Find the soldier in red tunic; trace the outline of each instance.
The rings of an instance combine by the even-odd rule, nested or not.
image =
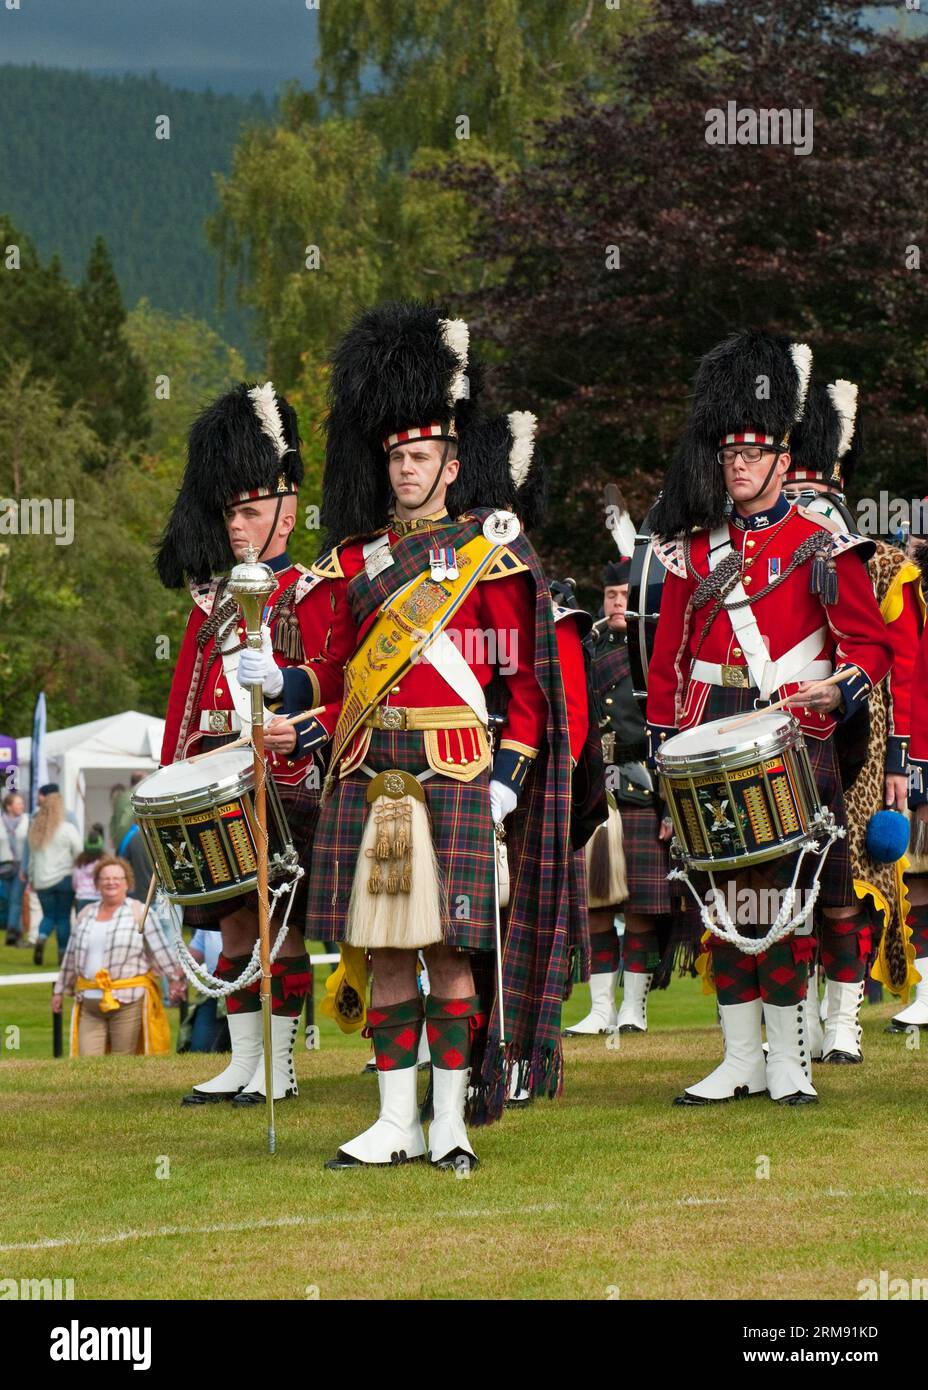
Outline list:
[[[305,872],[292,905],[288,935],[272,968],[272,1022],[275,1100],[297,1094],[292,1054],[303,999],[313,983],[303,935],[309,851],[322,783],[321,749],[333,730],[343,687],[341,665],[331,647],[332,599],[329,585],[289,559],[286,546],[296,518],[297,489],[303,474],[295,412],[269,383],[259,387],[237,386],[205,410],[191,429],[186,473],[156,560],[163,584],[174,589],[188,581],[193,602],[171,687],[162,752],[162,765],[200,754],[248,735],[250,728],[250,683],[262,682],[267,702],[265,743],[268,767],[278,787],[294,843]],[[233,1098],[236,1105],[260,1103],[265,1096],[259,983],[226,996],[233,1057],[222,1073],[195,1086],[183,1103],[191,1106]],[[238,977],[250,958],[258,930],[256,894],[185,909],[186,923],[221,930],[223,947],[216,974],[226,984]],[[227,594],[225,574],[251,547],[274,572],[278,585],[266,608],[262,651],[244,650],[244,627],[238,604]],[[285,716],[318,707],[321,713],[294,726]]]
[[[762,334],[734,334],[704,357],[697,372],[691,421],[655,512],[656,553],[667,570],[649,678],[647,713],[652,752],[677,731],[765,705],[787,695],[799,697],[790,709],[802,729],[821,800],[842,824],[843,798],[830,737],[839,719],[847,720],[888,672],[893,653],[864,563],[874,547],[815,514],[791,506],[781,492],[790,461],[790,432],[803,413],[811,368],[810,349]],[[797,1104],[816,1100],[803,1016],[811,938],[793,934],[754,956],[713,937],[712,962],[725,1042],[724,1062],[677,1099],[682,1104],[706,1104],[765,1092],[780,1103]],[[839,838],[824,864],[819,902],[826,916],[856,930],[859,918],[845,842]],[[762,908],[790,879],[794,863],[790,856],[734,873],[734,887],[756,905],[744,934],[755,939],[767,935]],[[836,685],[824,681],[844,667],[849,674]],[[770,1053],[765,1065],[761,1029],[765,1022]]]
[[[370,953],[374,986],[368,1017],[378,1070],[380,1114],[374,1125],[339,1147],[331,1167],[389,1164],[429,1157],[435,1167],[471,1168],[477,1161],[464,1123],[465,1101],[475,1122],[500,1115],[513,1074],[530,1095],[557,1094],[561,1084],[560,1007],[567,974],[570,939],[570,749],[550,594],[535,555],[512,512],[494,509],[485,472],[458,468],[480,381],[467,352],[467,328],[424,305],[386,305],[361,316],[334,354],[322,517],[336,546],[313,569],[334,585],[337,629],[348,631],[355,650],[345,671],[345,690],[317,832],[308,917],[310,935],[347,942]],[[416,950],[423,951],[431,981],[423,1015],[432,1059],[434,1116],[426,1145],[416,1103],[416,1065],[424,1007],[416,988]],[[493,988],[495,931],[494,829],[506,822],[512,892],[503,923],[502,999]],[[506,712],[495,751],[488,742],[488,687],[494,677],[501,682]]]
[[[859,1015],[868,963],[878,945],[879,955],[874,974],[897,992],[905,987],[908,971],[899,877],[895,863],[876,862],[867,851],[867,829],[873,815],[888,807],[903,812],[906,806],[913,668],[923,621],[918,568],[896,547],[876,539],[868,567],[874,593],[893,645],[894,658],[887,678],[874,697],[838,730],[835,739],[847,810],[849,847],[855,890],[866,916],[843,919],[825,917],[819,924],[820,960],[825,974],[825,1028],[820,1024],[817,973],[810,974],[806,1030],[812,1057],[832,1063],[861,1063]],[[828,384],[812,383],[803,418],[791,434],[791,460],[783,488],[792,504],[856,531],[844,499],[845,490],[859,462],[861,448],[857,417],[858,387],[840,378]]]

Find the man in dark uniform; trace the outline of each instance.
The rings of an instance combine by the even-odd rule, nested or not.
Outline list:
[[[661,954],[659,927],[665,926],[672,907],[668,881],[670,824],[662,823],[660,802],[645,762],[647,747],[644,718],[634,695],[627,648],[626,623],[630,558],[608,563],[603,572],[603,615],[587,640],[609,789],[616,804],[610,811],[610,820],[595,833],[587,848],[591,956],[591,1012],[567,1032],[569,1036],[612,1032],[647,1032],[647,998]],[[620,909],[626,918],[623,951],[624,990],[621,1009],[616,1012],[615,991],[619,973],[619,943],[613,920]]]

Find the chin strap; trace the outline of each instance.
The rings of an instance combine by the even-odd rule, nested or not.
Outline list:
[[[752,497],[748,499],[749,503],[753,503],[757,498],[763,494],[769,485],[772,476],[781,455],[777,453],[774,457],[773,461],[761,485]]]
[[[267,533],[265,541],[260,550],[257,558],[259,562],[271,543],[279,520],[283,498],[283,493],[277,497],[277,500],[274,517]]]

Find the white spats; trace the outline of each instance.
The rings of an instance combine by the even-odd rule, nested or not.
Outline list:
[[[827,979],[825,992],[826,1012],[822,1050],[824,1062],[862,1062],[860,1042],[862,1031],[857,1021],[865,987],[863,982],[857,984],[840,982]]]
[[[232,1055],[228,1066],[214,1078],[194,1086],[193,1091],[184,1098],[184,1104],[194,1104],[230,1098],[250,1083],[256,1066],[262,1055],[262,1021],[260,1012],[230,1013],[227,1020],[232,1047]]]
[[[771,1099],[781,1104],[800,1104],[817,1101],[817,1094],[811,1082],[811,1064],[804,1025],[806,1006],[804,1002],[783,1007],[764,1004],[763,1011],[768,1043],[767,1070],[767,1086]]]
[[[417,1068],[413,1066],[397,1070],[377,1073],[380,1096],[380,1113],[376,1122],[361,1134],[339,1148],[337,1156],[326,1165],[329,1169],[367,1165],[392,1165],[422,1158],[426,1151],[424,1135],[420,1122],[417,1098]]]
[[[744,1004],[718,1006],[725,1043],[725,1056],[723,1062],[703,1080],[688,1088],[674,1103],[680,1105],[712,1104],[765,1093],[767,1086],[766,1064],[761,1041],[762,1001],[758,999]]]
[[[591,1011],[580,1021],[564,1031],[567,1037],[607,1034],[615,1032],[618,1022],[618,1015],[615,1002],[615,994],[619,971],[594,974],[590,977]]]
[[[299,1094],[294,1068],[293,1050],[299,1024],[299,1018],[273,1015],[271,1019],[274,1099],[280,1100]],[[262,1048],[251,1078],[244,1091],[233,1101],[236,1106],[263,1102],[266,1096],[265,1083],[265,1066]],[[261,1014],[253,1015],[261,1019]]]
[[[268,381],[262,386],[251,388],[248,393],[253,405],[262,430],[273,442],[279,461],[289,451],[285,438],[283,424],[276,398],[276,393],[272,382]]]
[[[914,1027],[928,1027],[928,956],[915,959],[914,966],[922,978],[915,988],[913,997],[908,1005],[892,1018],[892,1024],[901,1028]]]
[[[824,1036],[824,1032],[819,1003],[818,988],[818,978],[816,972],[812,971],[808,980],[805,1001],[805,1032],[809,1047],[809,1054],[812,1061],[821,1060]]]
[[[434,1116],[429,1129],[428,1144],[429,1159],[433,1165],[442,1167],[475,1166],[476,1156],[469,1142],[464,1120],[464,1110],[470,1074],[470,1068],[453,1070],[432,1066]]]
[[[619,1033],[647,1032],[647,999],[653,977],[651,973],[637,973],[626,970],[623,977],[623,997],[617,1020]]]

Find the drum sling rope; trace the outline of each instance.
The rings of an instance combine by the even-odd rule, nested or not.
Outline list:
[[[817,839],[805,844],[799,852],[791,883],[783,894],[783,903],[767,934],[761,938],[746,937],[739,932],[726,907],[723,893],[716,885],[713,872],[708,869],[707,874],[712,887],[712,909],[699,896],[685,868],[671,869],[667,880],[683,882],[689,890],[699,910],[703,926],[721,941],[751,956],[758,956],[804,925],[811,915],[821,888],[819,880],[827,854],[836,841],[846,835],[846,829],[835,824],[834,817],[828,812],[821,825],[828,835],[824,848]],[[797,898],[796,883],[806,854],[811,852],[819,857],[810,886],[806,891],[805,905],[793,916]]]

